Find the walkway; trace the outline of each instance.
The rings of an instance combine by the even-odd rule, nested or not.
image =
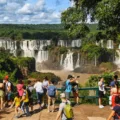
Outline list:
[[[109,106],[104,107],[106,108],[101,109],[97,108],[99,107],[95,105],[89,105],[85,104],[87,105],[82,105],[74,107],[75,119],[73,120],[106,120],[106,119],[110,113],[111,111],[109,107]],[[40,112],[34,114],[30,117],[22,117],[18,119],[20,120],[54,120],[57,114],[57,112],[52,113],[48,113],[46,109],[45,109]],[[16,118],[14,118],[14,109],[7,109],[6,112],[0,112],[0,120],[19,120]],[[37,106],[34,107],[37,109]]]

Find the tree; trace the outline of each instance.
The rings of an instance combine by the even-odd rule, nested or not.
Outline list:
[[[86,27],[78,27],[83,25],[85,26],[89,15],[90,20],[93,22],[97,21],[98,23],[98,31],[96,31],[96,39],[99,37],[106,40],[111,39],[115,41],[115,42],[119,40],[120,39],[119,34],[120,36],[120,0],[72,0],[76,3],[75,4],[74,6],[69,8],[65,11],[62,14],[62,19],[61,17],[62,22],[65,26],[65,28],[76,36],[78,35],[78,31],[80,36],[78,37],[81,37],[81,32],[83,36],[82,30],[83,32],[84,30],[84,35],[83,38],[86,34],[90,32],[85,32],[85,30],[89,30],[84,28],[88,28]],[[79,30],[79,31],[77,30],[78,28]]]

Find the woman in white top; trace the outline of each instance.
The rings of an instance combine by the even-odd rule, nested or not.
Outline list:
[[[43,94],[43,86],[42,82],[38,79],[34,86],[34,87],[36,91],[37,98],[39,106],[40,111],[42,108],[41,106]]]

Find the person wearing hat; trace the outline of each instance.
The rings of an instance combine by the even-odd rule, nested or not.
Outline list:
[[[72,75],[68,75],[67,80],[65,84],[66,84],[65,95],[66,95],[66,99],[69,100],[70,96],[70,94],[72,91],[72,87],[71,83],[74,82],[75,82],[75,80],[73,76]]]
[[[68,104],[70,105],[71,104],[69,100],[66,100],[66,96],[65,93],[61,93],[60,96],[62,103],[60,103],[59,107],[59,111],[58,112],[55,120],[59,120],[59,119],[61,115],[61,119],[64,120],[72,120],[72,118],[70,118],[68,119],[65,114],[64,111],[64,109],[67,103]]]

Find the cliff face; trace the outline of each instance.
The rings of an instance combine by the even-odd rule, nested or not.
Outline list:
[[[27,75],[29,71],[39,71],[45,69],[61,69],[73,71],[74,70],[77,68],[81,68],[84,66],[89,65],[96,66],[99,62],[100,60],[97,59],[95,55],[92,59],[87,59],[89,58],[80,51],[81,44],[81,40],[58,40],[57,43],[51,40],[24,40],[18,41],[6,40],[2,40],[1,38],[0,43],[0,47],[2,47],[6,50],[8,50],[15,56],[20,57],[24,57],[21,59],[17,59],[16,62],[19,61],[18,63],[21,70],[25,76]],[[112,42],[108,41],[107,46],[109,49],[113,48],[113,46]],[[94,43],[98,45],[101,44],[103,43]],[[28,58],[26,57],[30,57],[28,62]],[[24,68],[23,66],[20,66],[24,64]],[[107,58],[108,60],[109,62],[109,58]],[[33,58],[35,59],[32,59]]]

